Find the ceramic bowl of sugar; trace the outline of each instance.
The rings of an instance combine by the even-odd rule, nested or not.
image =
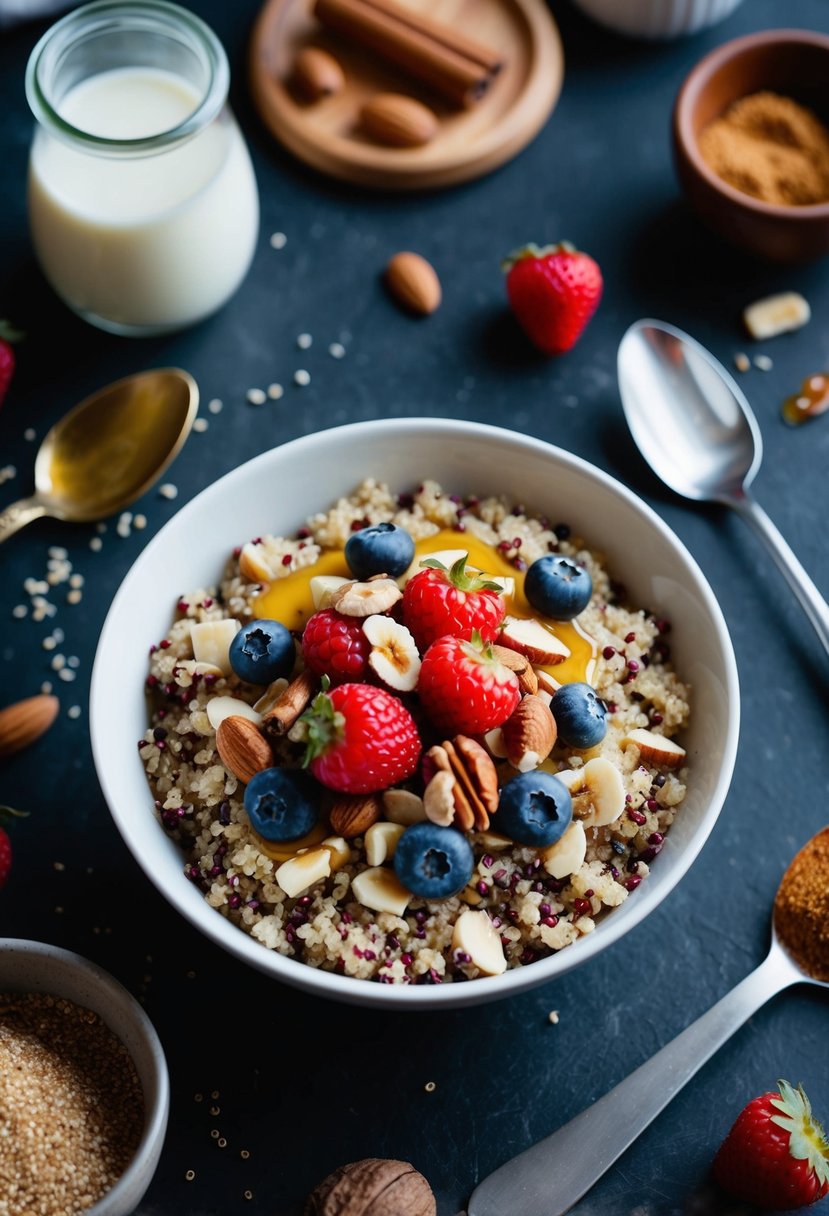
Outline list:
[[[460,421],[413,418],[360,423],[313,434],[266,452],[228,474],[183,507],[142,552],[113,601],[99,643],[91,689],[91,734],[97,773],[114,820],[140,867],[178,911],[217,945],[275,979],[324,997],[383,1008],[412,1009],[473,1004],[508,996],[559,976],[617,942],[665,898],[692,864],[714,826],[729,785],[738,744],[739,692],[733,652],[721,611],[699,568],[676,536],[639,498],[605,473],[557,447],[506,430]],[[490,908],[510,962],[500,975],[470,971],[464,951],[433,956],[431,965],[419,967],[416,951],[444,913],[417,905],[390,920],[355,907],[345,916],[347,880],[338,872],[289,902],[271,880],[279,865],[247,851],[249,826],[236,793],[210,795],[211,807],[193,808],[204,767],[222,784],[226,778],[203,714],[188,743],[189,726],[169,726],[198,696],[170,682],[170,707],[158,732],[151,728],[146,696],[149,649],[172,628],[187,647],[187,616],[197,606],[181,603],[191,588],[221,588],[223,572],[250,538],[305,536],[321,526],[321,514],[368,483],[371,500],[387,495],[410,512],[438,481],[446,494],[421,507],[448,522],[460,509],[470,526],[454,534],[460,545],[471,533],[471,516],[490,495],[547,519],[528,529],[557,543],[550,521],[566,519],[572,530],[602,555],[632,603],[648,610],[637,618],[661,646],[658,621],[671,619],[671,662],[690,692],[691,711],[679,737],[688,759],[684,799],[667,835],[645,843],[649,874],[639,884],[636,868],[614,870],[609,839],[594,874],[614,875],[626,887],[608,911],[580,923],[584,932],[561,936],[590,903],[554,909],[536,888],[540,862],[522,854],[520,863],[534,875],[516,874],[514,885],[525,901],[527,920],[542,923],[536,949],[520,950],[522,911]],[[476,847],[476,884],[489,901],[507,881],[487,847]],[[206,856],[184,856],[178,815],[206,815],[190,830],[190,843]],[[321,925],[334,952],[348,938],[348,951],[338,966],[318,948]],[[661,774],[636,823],[661,812]],[[152,758],[157,743],[183,757],[169,773]],[[622,674],[643,679],[648,662],[628,664],[609,647]],[[373,945],[358,937],[359,966],[349,938],[361,916]],[[352,878],[365,868],[359,839],[350,841]],[[516,506],[493,507],[492,520],[516,520]],[[166,654],[184,654],[175,640],[168,650],[156,650],[149,662],[164,664]],[[316,906],[333,884],[341,902]],[[637,827],[628,819],[614,848]],[[216,600],[205,592],[210,607],[198,611],[216,617]],[[155,772],[156,789],[149,788],[144,763]],[[566,883],[550,878],[550,890],[560,894]],[[189,796],[173,788],[177,780],[191,787]]]

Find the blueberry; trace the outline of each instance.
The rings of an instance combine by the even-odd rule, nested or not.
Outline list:
[[[229,660],[234,672],[240,679],[253,684],[266,685],[281,677],[288,677],[292,672],[296,657],[294,641],[290,632],[283,624],[272,620],[257,619],[245,624],[237,633],[229,647]]]
[[[572,820],[572,799],[566,786],[555,775],[542,771],[532,771],[518,776],[507,782],[502,788],[495,822],[495,830],[528,847],[545,847],[559,841]]]
[[[253,828],[268,841],[291,841],[305,836],[317,822],[319,785],[305,770],[271,767],[256,773],[247,785],[244,795],[244,806]]]
[[[394,868],[402,884],[413,894],[425,899],[444,899],[455,895],[467,885],[473,873],[474,861],[472,849],[465,836],[451,828],[441,827],[430,822],[421,822],[408,827],[399,839],[394,857]]]
[[[584,610],[590,601],[592,594],[592,579],[587,570],[569,558],[556,554],[546,554],[532,563],[526,573],[524,587],[526,598],[537,611],[554,620],[571,620]]]
[[[406,530],[390,523],[380,523],[363,528],[350,536],[345,547],[345,558],[352,573],[357,579],[364,580],[376,574],[385,574],[391,578],[398,578],[408,569],[414,559],[415,551],[415,542]]]
[[[565,684],[554,694],[550,707],[556,722],[559,738],[568,746],[579,749],[589,749],[601,742],[606,734],[606,707],[590,684],[576,682]]]

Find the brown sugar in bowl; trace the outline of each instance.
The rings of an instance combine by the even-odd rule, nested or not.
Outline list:
[[[674,106],[672,133],[677,173],[688,200],[705,223],[724,238],[762,258],[778,262],[803,262],[813,260],[829,252],[829,201],[807,205],[784,205],[765,202],[733,187],[717,175],[704,160],[699,149],[699,134],[711,122],[722,115],[735,101],[761,91],[771,91],[790,98],[809,108],[829,126],[829,36],[807,30],[781,29],[752,34],[721,45],[700,61],[683,82]]]

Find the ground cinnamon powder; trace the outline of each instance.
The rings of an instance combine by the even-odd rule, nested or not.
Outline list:
[[[699,137],[699,152],[713,172],[736,189],[768,203],[801,206],[829,201],[829,131],[813,113],[790,98],[768,91],[762,91],[745,97],[732,104],[726,112],[703,129]]]
[[[815,979],[829,982],[829,826],[812,838],[794,858],[784,876],[775,899],[774,912],[775,927],[784,946],[801,968]]]

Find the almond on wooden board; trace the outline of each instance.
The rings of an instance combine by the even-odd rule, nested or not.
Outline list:
[[[386,266],[385,279],[388,289],[395,300],[407,310],[424,316],[432,313],[440,306],[442,295],[441,284],[436,272],[429,262],[420,255],[409,251],[402,251],[393,256]]]
[[[345,76],[339,63],[330,53],[317,47],[307,46],[300,51],[294,63],[292,81],[295,88],[306,100],[315,101],[338,93],[345,85]]]
[[[8,706],[0,711],[0,757],[10,756],[28,746],[41,736],[52,724],[59,710],[59,702],[56,696],[39,694]]]
[[[360,110],[360,122],[364,131],[376,141],[396,148],[408,148],[421,146],[429,142],[438,131],[439,121],[435,113],[427,106],[411,97],[395,93],[377,93]]]

